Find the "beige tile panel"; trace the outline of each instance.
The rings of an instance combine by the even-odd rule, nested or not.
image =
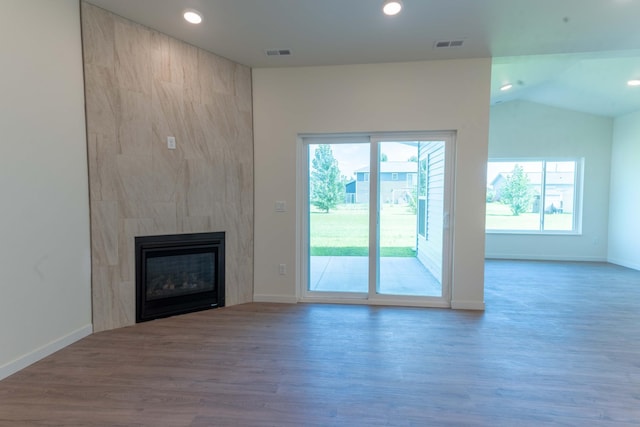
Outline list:
[[[155,228],[154,220],[150,218],[141,218],[137,219],[123,219],[120,221],[119,234],[119,251],[120,255],[119,260],[119,279],[122,281],[131,281],[135,282],[135,236],[141,236],[156,235],[160,234]]]
[[[242,145],[237,139],[239,132],[238,120],[236,106],[233,97],[227,96],[219,96],[212,104],[202,105],[195,108],[198,120],[203,124],[202,129],[209,154],[211,159],[214,163],[219,161],[223,156],[224,149],[235,149]]]
[[[116,135],[117,130],[116,123],[116,117],[120,104],[118,87],[113,70],[108,67],[97,65],[85,64],[85,88],[86,114],[87,126],[90,132],[99,133],[107,135]]]
[[[201,104],[203,103],[201,93],[199,77],[198,65],[199,49],[186,43],[178,44],[175,40],[172,44],[172,50],[182,48],[182,62],[181,67],[183,71],[183,82],[184,100],[186,103]]]
[[[176,207],[174,202],[156,202],[150,203],[146,201],[130,200],[120,204],[119,214],[121,218],[134,219],[156,218],[165,217],[175,218],[176,214]]]
[[[89,183],[90,201],[101,200],[101,190],[102,184],[98,172],[98,162],[97,133],[87,133],[87,153],[88,163]]]
[[[152,173],[152,158],[150,155],[146,156],[135,156],[118,155],[116,158],[116,167],[115,172],[118,174],[119,184],[118,188],[121,192],[119,196],[119,200],[132,200],[159,201],[160,197],[154,190],[154,185],[155,179]]]
[[[120,88],[136,91],[149,95],[151,94],[152,71],[151,52],[151,31],[143,26],[131,23],[122,19],[117,19],[115,25],[115,69],[118,82]]]
[[[175,136],[184,141],[186,132],[183,127],[185,127],[183,94],[182,85],[160,81],[155,79],[152,86],[152,105],[153,123],[163,131],[165,136]]]
[[[151,32],[151,45],[152,67],[152,75],[154,80],[158,80],[166,82],[175,82],[172,79],[170,51],[169,44],[169,36],[155,31]],[[174,83],[182,83],[179,80]]]
[[[217,164],[214,168],[208,161],[194,159],[192,160],[186,160],[186,178],[184,183],[185,187],[187,214],[189,216],[206,216],[211,214],[212,207],[219,202],[219,196],[216,191],[220,187],[219,180],[223,174],[217,172],[225,166]],[[217,175],[218,180],[214,179]]]
[[[231,96],[235,95],[234,80],[234,72],[235,64],[228,60],[211,54],[202,50],[198,50],[198,74],[201,96],[201,102],[204,104],[210,104],[214,102],[217,96],[221,94]]]
[[[98,179],[100,192],[99,199],[112,201],[121,199],[119,196],[122,192],[119,183],[116,160],[119,152],[119,148],[115,136],[110,135],[96,134],[96,150],[97,154],[96,163],[96,178]]]
[[[127,156],[141,156],[150,155],[151,151],[152,137],[152,111],[151,96],[146,94],[126,89],[120,89],[119,94],[119,107],[117,111],[117,123],[118,140],[120,148],[120,153]]]
[[[135,323],[135,278],[131,281],[121,281],[117,283],[118,289],[118,294],[119,298],[117,302],[120,326],[127,326]]]
[[[226,258],[225,280],[226,284],[226,292],[225,297],[227,305],[233,305],[247,301],[252,299],[252,295],[248,295],[246,283],[250,283],[252,280],[252,250],[248,251],[241,246],[241,240],[247,240],[247,236],[243,236],[238,229],[234,228],[231,232],[227,231],[225,240]]]
[[[211,74],[213,78],[213,90],[218,94],[222,94],[235,96],[235,87],[234,74],[237,64],[227,59],[213,55],[206,55],[209,63],[213,70]]]
[[[92,257],[93,265],[104,266],[115,266],[119,264],[118,243],[118,201],[91,201],[91,227]]]
[[[219,230],[211,226],[211,217],[207,216],[198,217],[194,216],[185,216],[180,219],[180,233],[195,233],[217,231],[225,231],[222,229]]]
[[[253,145],[251,103],[251,70],[247,68],[89,5],[83,3],[84,56],[85,60],[89,173],[92,205],[94,316],[96,331],[133,324],[135,318],[135,273],[134,240],[136,236],[219,231],[227,232],[227,305],[251,301],[253,292]],[[176,136],[177,150],[168,150],[166,136]]]
[[[185,135],[188,143],[179,145],[183,154],[186,159],[207,159],[211,161],[212,157],[205,139],[205,134],[202,123],[197,113],[197,105],[190,103],[185,103],[184,107],[185,117]]]
[[[170,37],[167,40],[168,46],[169,58],[170,82],[185,86],[185,75],[189,69],[197,69],[197,48]]]
[[[177,227],[176,204],[173,202],[155,202],[151,203],[143,201],[127,201],[120,204],[119,214],[120,218],[135,219],[151,219],[153,222],[152,228],[155,234],[173,234],[177,233]]]
[[[234,78],[235,90],[238,106],[238,110],[244,112],[251,113],[252,109],[252,88],[251,69],[248,67],[240,65],[236,65],[234,71]]]
[[[184,191],[185,187],[184,180],[184,170],[185,164],[182,158],[182,153],[178,150],[167,150],[166,145],[154,142],[152,161],[152,174],[154,179],[153,190],[156,195],[156,201],[165,202],[176,202],[178,194]]]
[[[95,332],[126,326],[121,312],[121,295],[119,295],[120,288],[118,285],[117,275],[118,266],[94,266],[92,269],[92,295],[93,327]]]
[[[82,11],[84,19],[82,21],[82,34],[84,47],[83,53],[85,64],[100,65],[108,67],[113,66],[115,55],[114,49],[115,39],[115,23],[112,15],[101,9],[84,2],[82,4]]]

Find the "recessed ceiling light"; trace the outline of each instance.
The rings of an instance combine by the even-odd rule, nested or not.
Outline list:
[[[502,91],[506,91],[510,90],[513,86],[512,84],[508,83],[500,87],[501,92]]]
[[[640,86],[640,79],[632,79],[627,82],[628,86]]]
[[[400,0],[386,0],[383,4],[383,11],[386,15],[391,16],[398,14],[402,9],[402,1]]]
[[[185,20],[193,24],[198,24],[202,22],[202,18],[201,13],[194,9],[186,9],[183,14]]]

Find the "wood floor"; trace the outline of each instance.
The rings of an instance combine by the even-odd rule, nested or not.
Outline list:
[[[337,305],[308,305],[248,304],[164,319],[91,336],[0,382],[0,425],[5,426],[499,426],[640,426],[640,272],[606,264],[488,261],[486,271],[486,313],[448,310]]]

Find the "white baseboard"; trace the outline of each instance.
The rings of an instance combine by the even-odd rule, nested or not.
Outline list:
[[[607,262],[621,266],[632,269],[640,271],[640,264],[629,262],[626,260],[621,259],[617,258],[608,258]]]
[[[10,362],[0,366],[0,380],[5,378],[48,356],[81,339],[92,334],[93,330],[92,324],[88,324],[74,331],[69,334],[47,344]]]
[[[455,300],[451,300],[451,308],[458,310],[477,310],[481,311],[485,310],[485,303],[482,301],[475,301]]]
[[[571,262],[575,261],[580,262],[608,262],[606,258],[597,256],[565,256],[543,255],[529,255],[506,253],[502,254],[498,253],[485,253],[485,259],[494,260],[498,260],[502,259],[507,260],[520,260],[543,261],[566,261]]]
[[[295,296],[272,295],[264,294],[254,294],[253,299],[254,302],[282,303],[291,304],[296,304],[297,300]]]

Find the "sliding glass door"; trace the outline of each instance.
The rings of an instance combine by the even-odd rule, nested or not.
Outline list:
[[[315,292],[368,293],[369,281],[369,172],[364,172],[363,165],[368,165],[370,146],[369,142],[351,143],[326,141],[327,143],[307,144],[308,164],[307,174],[308,190],[306,203],[308,223],[308,237],[309,271],[308,290]]]
[[[442,275],[444,225],[444,153],[445,145],[444,141],[412,141],[406,142],[380,141],[379,146],[378,191],[379,219],[378,238],[379,247],[378,254],[379,277],[377,293],[387,295],[402,295],[442,297]]]
[[[301,157],[304,167],[301,215],[301,241],[303,250],[300,300],[336,301],[357,299],[374,303],[447,306],[450,300],[448,269],[449,232],[448,223],[451,190],[448,179],[450,154],[453,144],[453,134],[421,134],[390,137],[384,135],[350,136],[314,136],[302,138]]]

